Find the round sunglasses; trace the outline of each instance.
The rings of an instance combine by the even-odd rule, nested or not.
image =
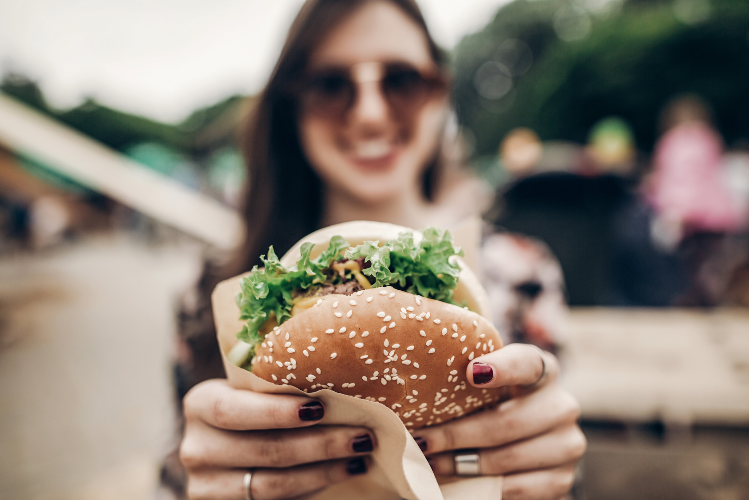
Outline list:
[[[395,116],[402,118],[410,116],[420,109],[431,97],[445,92],[447,88],[447,79],[438,70],[424,71],[408,63],[400,62],[364,62],[348,67],[327,67],[314,71],[304,78],[300,94],[300,100],[303,111],[328,120],[343,120],[356,101],[360,86],[369,83],[378,83],[381,92]]]

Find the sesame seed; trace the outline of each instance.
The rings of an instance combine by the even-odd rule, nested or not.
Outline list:
[[[385,322],[391,321],[391,316],[387,316],[382,320]]]
[[[316,372],[319,374],[321,374],[321,372],[320,368],[316,368]]]
[[[332,358],[330,359],[335,359],[337,355],[337,353],[333,352],[335,353],[331,353],[330,357]]]
[[[316,351],[314,350],[316,349],[312,346],[308,346],[308,348],[307,349],[312,352]]]
[[[450,360],[449,358],[447,361],[447,366],[450,366],[452,362],[451,358]]]
[[[402,319],[406,319],[407,318],[406,313],[402,313],[404,312],[400,313],[400,315]]]
[[[440,322],[440,319],[436,319],[434,320],[433,320],[435,324],[440,324],[441,320]]]
[[[385,333],[385,332],[387,328],[386,326],[383,326],[380,331],[380,333]]]
[[[283,367],[283,363],[280,361],[276,361],[276,363],[279,367]]]
[[[448,330],[446,329],[448,328],[443,328],[441,333],[443,334],[441,335],[446,335]]]
[[[385,312],[381,311],[377,313],[377,316],[383,318],[385,316]]]
[[[421,300],[420,300],[419,296],[415,296],[415,300],[418,306],[422,305],[421,304]]]
[[[397,325],[396,324],[395,322],[391,322],[388,326],[388,328],[393,328]]]
[[[381,381],[382,385],[387,385],[387,382],[385,378],[381,378]]]
[[[406,313],[407,312],[406,308],[402,307],[401,306],[400,310],[402,313]]]
[[[363,381],[367,382],[367,380],[368,380],[366,376],[362,376]]]
[[[317,303],[316,301],[316,306],[320,305],[323,301],[322,299],[318,299]]]
[[[361,296],[363,293],[363,291],[361,290],[357,292],[356,293],[357,296]]]
[[[290,338],[290,334],[287,332],[285,335],[285,340],[287,340],[287,342]]]
[[[370,332],[366,331],[362,333],[361,336],[362,338],[363,336],[363,338],[368,336],[370,334],[368,333]]]
[[[458,337],[458,333],[453,333],[451,337],[453,338],[457,338]]]
[[[385,290],[381,290],[379,293],[379,294],[385,296],[383,295],[387,295],[388,292]]]
[[[332,383],[327,383],[327,386],[330,387],[334,387],[334,384]]]
[[[309,354],[307,350],[303,350],[303,355],[307,357],[309,357]]]
[[[347,318],[350,318],[352,315],[352,310],[349,310],[346,315]]]
[[[368,304],[369,303],[373,300],[373,297],[368,297],[367,300]]]
[[[384,342],[384,346],[387,347],[389,346],[389,342],[388,339],[385,339]]]
[[[312,380],[316,379],[316,376],[311,374],[309,374],[306,378],[310,380]]]
[[[421,336],[426,337],[426,333],[422,330],[419,331],[421,332],[419,332]]]
[[[468,358],[469,360],[473,360],[474,356],[474,352],[471,352]]]
[[[346,327],[341,327],[339,331],[339,333],[345,333],[347,329]]]
[[[435,348],[429,348],[431,349],[427,352],[430,354],[434,353],[435,352]]]
[[[417,375],[412,375],[411,374],[410,379],[415,380],[417,379]]]
[[[317,337],[313,337],[311,340],[312,344],[313,343],[317,342],[318,338]]]
[[[364,344],[362,343],[356,343],[355,346],[357,348],[362,348]]]
[[[464,336],[461,336],[459,340],[461,341],[459,342],[464,342],[466,338],[466,335],[462,335]]]
[[[391,292],[388,297],[391,298],[393,298],[395,296],[395,292]]]
[[[264,342],[261,344],[263,348],[267,348],[268,347],[266,343]]]
[[[487,345],[485,342],[482,347],[482,350],[486,352],[487,350]]]
[[[415,314],[411,313],[408,315],[409,319],[413,319],[417,316]]]
[[[457,332],[458,330],[458,328],[456,324],[454,324],[456,323],[452,324],[452,328],[454,332]]]
[[[286,342],[284,347],[289,347],[293,344],[289,341],[287,342]]]
[[[355,331],[351,331],[349,335],[349,337],[350,339],[355,337],[356,336],[356,332]]]
[[[338,312],[335,312],[334,315],[335,316],[338,318],[341,318],[343,316],[342,313]]]
[[[468,349],[469,348],[465,346],[462,350],[461,354],[463,354],[461,355],[465,354]]]
[[[413,350],[414,348],[413,344],[412,346],[408,346],[407,349],[409,351]]]
[[[355,306],[357,305],[356,301],[352,299],[352,300],[349,301],[349,303],[351,306]]]
[[[419,368],[419,364],[416,362],[414,362],[413,365],[415,368]]]
[[[484,339],[486,335],[484,334],[480,334],[479,337],[480,339]]]
[[[327,329],[325,332],[325,333],[330,334],[334,333],[334,329]]]
[[[399,348],[400,346],[400,344],[393,344],[392,347],[394,349]]]
[[[421,316],[417,316],[415,319],[418,321],[423,321],[423,318]]]
[[[370,356],[366,354],[361,356],[360,355],[360,359],[365,359],[369,357]]]
[[[373,360],[371,359],[367,359],[365,362],[365,364],[372,364],[373,362]]]
[[[290,348],[287,349],[288,353],[294,353],[295,351],[294,349],[290,347]]]
[[[274,381],[277,381],[278,380],[277,376],[272,374],[272,377]]]
[[[428,319],[430,318],[430,314],[429,310],[426,314],[426,318]]]
[[[339,303],[338,301],[335,301],[332,306],[334,308],[338,307]]]
[[[428,346],[430,346],[432,344],[432,340],[428,340],[425,345]]]
[[[481,345],[481,342],[477,342],[476,346],[474,347],[477,349],[479,349]]]
[[[478,327],[478,323],[477,320],[473,320],[473,325],[476,327]]]

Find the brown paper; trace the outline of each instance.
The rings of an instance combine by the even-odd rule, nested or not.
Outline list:
[[[464,500],[500,500],[502,491],[502,477],[481,477],[459,480],[440,486],[437,481],[425,457],[397,415],[382,404],[352,397],[327,390],[306,393],[292,386],[273,384],[231,363],[226,356],[237,342],[236,334],[243,326],[235,299],[240,290],[240,275],[219,284],[211,295],[218,339],[228,381],[233,387],[258,392],[300,395],[315,398],[323,402],[327,411],[320,424],[362,426],[371,429],[375,435],[377,445],[372,455],[373,464],[367,474],[333,486],[310,498],[314,500],[342,500],[346,499],[375,500]],[[476,247],[470,236],[467,246]],[[474,232],[469,230],[465,236]]]

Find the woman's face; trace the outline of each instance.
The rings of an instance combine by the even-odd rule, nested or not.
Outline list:
[[[377,77],[383,66],[360,64],[373,62],[390,64],[402,63],[429,74],[437,69],[431,57],[426,39],[421,29],[396,6],[388,2],[371,2],[356,11],[333,30],[313,52],[308,68],[311,75],[335,68],[356,68],[351,74],[355,80],[356,91],[350,105],[336,119],[301,106],[299,119],[300,137],[303,149],[314,170],[320,175],[327,187],[364,203],[377,203],[421,189],[421,177],[428,162],[435,156],[448,108],[446,92],[434,90],[422,105],[407,113],[393,107],[382,93]]]

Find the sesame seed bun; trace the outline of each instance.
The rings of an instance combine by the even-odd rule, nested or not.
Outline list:
[[[467,366],[472,359],[502,347],[501,338],[489,320],[486,295],[471,271],[463,265],[455,296],[457,300],[466,302],[471,310],[387,287],[359,291],[350,296],[334,294],[321,297],[314,306],[301,312],[270,332],[256,349],[251,372],[264,379],[279,384],[288,384],[307,392],[328,389],[351,396],[379,402],[394,410],[410,431],[445,422],[496,403],[502,394],[501,390],[476,388],[466,381]],[[375,240],[384,242],[409,229],[389,224],[366,222],[353,222],[330,227],[312,234],[302,241],[316,243],[312,256],[320,255],[333,235],[341,235],[352,245]],[[281,259],[282,264],[292,266],[299,255],[300,242]],[[422,236],[414,231],[416,240]]]

